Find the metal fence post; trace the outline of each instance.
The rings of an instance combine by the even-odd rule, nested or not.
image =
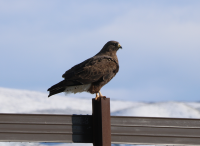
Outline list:
[[[110,115],[110,98],[99,98],[98,100],[92,99],[92,107],[93,125],[93,145],[96,146],[111,146],[111,132]]]

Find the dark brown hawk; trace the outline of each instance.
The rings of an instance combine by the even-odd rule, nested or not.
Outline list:
[[[76,65],[70,69],[65,72],[62,76],[64,80],[54,85],[47,90],[50,92],[48,97],[61,92],[72,93],[82,92],[84,91],[88,92],[92,94],[96,93],[96,99],[99,97],[103,97],[100,91],[101,88],[107,83],[115,76],[119,69],[119,65],[118,60],[116,53],[121,46],[117,41],[108,41],[103,47],[95,56],[86,60],[81,63]]]

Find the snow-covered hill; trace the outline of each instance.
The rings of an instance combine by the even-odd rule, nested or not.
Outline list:
[[[21,90],[2,88],[0,88],[0,113],[36,113],[71,114],[91,114],[92,110],[91,99],[77,98],[73,98],[64,96],[60,96],[56,95],[49,98],[47,97],[47,93],[34,92],[34,91]],[[196,102],[156,102],[154,103],[138,102],[116,101],[111,99],[111,115],[130,116],[140,116],[163,117],[169,117],[200,118],[200,103]],[[0,143],[0,146],[44,146],[50,144],[40,143]],[[74,144],[53,144],[59,146],[69,146]],[[92,146],[92,144],[75,144],[82,146]]]

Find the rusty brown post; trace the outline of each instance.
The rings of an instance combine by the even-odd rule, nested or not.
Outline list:
[[[111,146],[111,132],[110,115],[110,98],[99,98],[98,100],[92,99],[92,107],[93,125],[93,145],[96,146]]]

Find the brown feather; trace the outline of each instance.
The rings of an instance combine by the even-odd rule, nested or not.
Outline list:
[[[54,92],[56,95],[57,89],[59,92],[63,92],[63,88],[65,89],[66,87],[73,86],[89,84],[91,84],[91,86],[88,91],[89,92],[93,94],[94,93],[98,93],[103,86],[107,83],[115,76],[119,69],[118,59],[117,58],[116,53],[119,48],[117,46],[118,42],[114,41],[109,41],[109,42],[105,44],[103,48],[93,57],[86,60],[81,63],[76,65],[70,69],[66,71],[63,75],[64,80],[55,85],[48,89],[49,92],[50,90],[50,97]]]

